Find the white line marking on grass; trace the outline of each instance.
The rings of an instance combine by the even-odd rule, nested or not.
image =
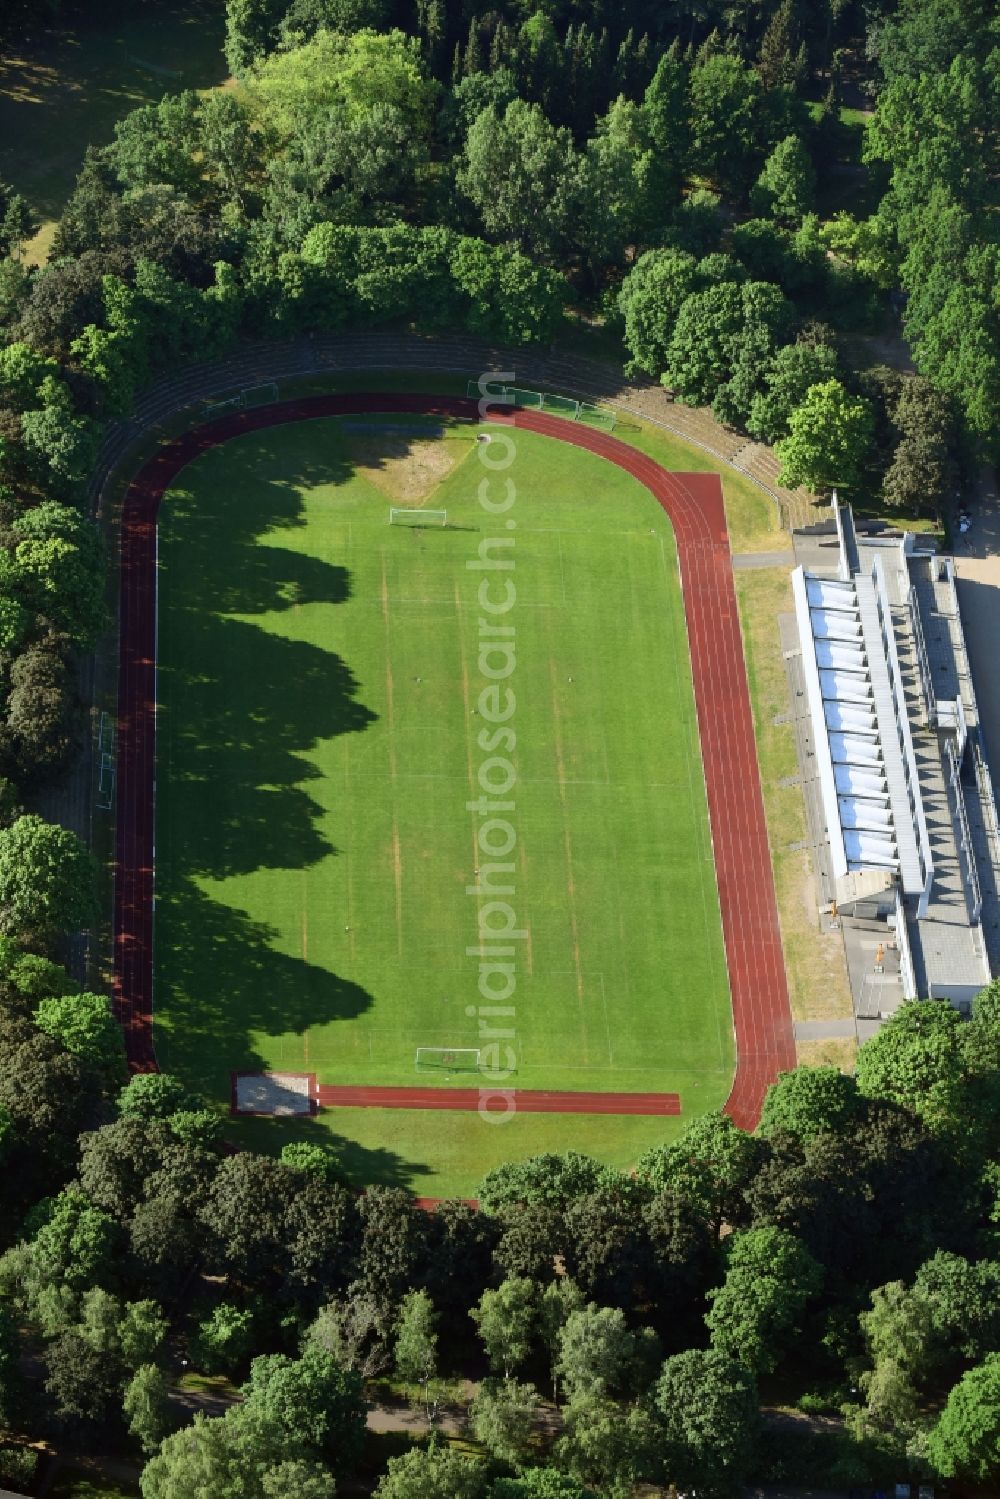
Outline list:
[[[598,973],[607,1042],[609,1067],[614,1065],[614,1058],[613,1043],[608,1011],[606,988],[603,970]]]
[[[562,539],[562,532],[557,532],[560,568],[560,575],[562,596],[561,607],[565,608],[568,602],[567,596]]]
[[[468,672],[461,626],[462,606],[459,586],[457,581],[454,586],[454,602],[461,672],[462,695],[464,710],[468,797],[470,801],[475,801],[477,790],[472,755],[472,741],[474,729],[471,723],[472,714]],[[475,813],[470,811],[469,820],[472,842],[472,871],[476,870],[479,862],[478,829]],[[473,874],[468,883],[473,882],[477,877]]]
[[[526,932],[525,948],[526,972],[528,977],[532,977],[534,973],[533,954],[532,924],[529,913],[524,916],[524,924]],[[523,881],[527,882],[528,874],[525,847],[525,841],[523,834],[519,840],[518,855]]]
[[[563,819],[564,843],[567,879],[567,894],[569,898],[574,961],[577,981],[577,992],[582,1015],[585,1021],[583,1006],[584,986],[579,941],[579,930],[576,911],[570,821],[565,792],[566,783],[564,773],[560,727],[560,717],[556,693],[555,660],[550,656],[549,665],[553,716],[553,729],[560,800]]]
[[[381,600],[385,631],[386,691],[387,721],[389,732],[387,737],[392,801],[392,865],[395,894],[395,906],[398,956],[403,956],[402,920],[402,882],[403,868],[396,807],[396,795],[397,774],[394,744],[394,688],[391,661],[391,643],[385,551],[380,552],[381,560]]]

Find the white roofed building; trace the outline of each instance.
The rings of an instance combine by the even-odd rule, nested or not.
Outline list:
[[[807,807],[816,840],[823,839],[822,881],[827,911],[861,916],[885,937],[872,943],[880,951],[889,946],[897,956],[894,985],[880,987],[877,1001],[864,997],[852,975],[857,1020],[873,1023],[907,997],[948,997],[962,1008],[990,979],[1000,941],[996,906],[1000,853],[996,812],[967,661],[950,560],[918,549],[913,535],[858,537],[851,510],[834,500],[834,526],[795,535],[796,551],[803,563],[791,574],[798,644],[796,671],[798,711],[810,719]]]

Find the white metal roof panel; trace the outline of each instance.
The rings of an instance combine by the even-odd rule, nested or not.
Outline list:
[[[871,690],[867,679],[860,674],[826,670],[819,671],[822,692],[825,699],[852,702],[871,702]]]
[[[862,644],[858,642],[820,639],[814,642],[815,646],[817,664],[821,670],[826,669],[867,672],[867,661]]]
[[[811,609],[811,619],[812,633],[817,639],[862,640],[860,620],[845,612],[838,612],[819,609]]]
[[[825,700],[823,706],[827,725],[830,729],[849,732],[855,731],[876,733],[877,727],[874,712],[860,705],[852,705],[837,701]]]
[[[894,869],[898,868],[898,860],[894,840],[876,833],[852,830],[846,830],[843,835],[845,850],[849,863],[857,868],[874,867]]]
[[[807,598],[810,606],[840,610],[857,610],[857,602],[853,584],[825,580],[809,577],[806,581]]]
[[[840,812],[841,824],[844,829],[866,829],[891,833],[892,825],[892,817],[887,798],[882,802],[851,797],[838,797]]]
[[[853,764],[834,763],[834,776],[838,794],[871,797],[887,796],[885,777],[879,771],[860,768]]]
[[[831,732],[829,736],[830,753],[834,762],[841,762],[854,766],[880,768],[882,764],[881,750],[876,738],[836,732]]]

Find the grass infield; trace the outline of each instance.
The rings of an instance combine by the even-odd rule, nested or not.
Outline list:
[[[222,1102],[233,1070],[313,1070],[322,1083],[449,1084],[447,1076],[414,1073],[417,1046],[480,1046],[477,942],[476,843],[481,733],[478,588],[484,573],[468,568],[485,537],[510,534],[480,508],[473,429],[397,417],[362,425],[335,418],[274,428],[213,449],[184,471],[161,508],[155,1038],[160,1064]],[[733,1075],[732,1023],[676,555],[668,520],[641,485],[593,455],[520,431],[513,466],[516,605],[503,619],[515,628],[514,868],[512,905],[527,936],[516,945],[515,1087],[680,1092],[685,1118],[723,1104]],[[622,1166],[683,1121],[521,1115],[501,1128],[473,1116],[337,1109],[309,1122],[240,1122],[259,1145],[326,1128],[346,1137],[345,1158],[358,1180],[405,1181],[424,1195],[466,1194],[497,1159],[577,1146]],[[390,503],[448,509],[447,531],[388,526]]]

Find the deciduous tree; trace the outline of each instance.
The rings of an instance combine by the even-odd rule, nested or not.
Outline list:
[[[485,1290],[477,1306],[469,1314],[476,1325],[492,1368],[501,1370],[508,1380],[529,1356],[538,1318],[538,1292],[533,1280],[525,1278],[508,1278],[495,1290]]]
[[[659,1472],[662,1446],[658,1424],[644,1404],[624,1405],[596,1395],[577,1395],[564,1409],[564,1433],[555,1446],[558,1459],[579,1483],[590,1486],[610,1499],[629,1499],[638,1481],[652,1477]]]
[[[666,366],[671,337],[680,310],[697,285],[695,257],[678,249],[649,250],[640,257],[623,282],[618,304],[625,321],[625,341],[631,357],[628,369],[658,378]]]
[[[739,1222],[742,1192],[752,1178],[765,1152],[759,1142],[736,1126],[725,1114],[705,1114],[688,1126],[676,1140],[667,1145],[653,1147],[642,1155],[637,1162],[637,1175],[656,1190],[671,1191],[717,1230],[725,1220],[731,1224]]]
[[[654,1334],[647,1327],[635,1333],[629,1328],[621,1309],[598,1307],[592,1303],[568,1315],[560,1336],[559,1371],[571,1399],[602,1398],[635,1391],[644,1387],[650,1373],[650,1360],[657,1356],[658,1344]]]
[[[791,413],[788,419],[789,435],[776,444],[775,450],[781,462],[780,480],[790,487],[804,485],[814,490],[838,486],[850,489],[860,481],[869,453],[873,432],[873,418],[869,403],[862,397],[851,396],[838,380],[828,380],[809,388],[802,402]]]
[[[475,1437],[495,1459],[516,1468],[528,1460],[535,1444],[533,1420],[539,1404],[538,1392],[532,1384],[509,1379],[486,1379],[480,1383],[470,1407],[470,1420]]]
[[[690,1349],[667,1360],[656,1388],[655,1403],[661,1419],[666,1450],[665,1469],[679,1489],[694,1489],[709,1495],[728,1496],[738,1492],[750,1469],[761,1424],[755,1379],[745,1368],[717,1350]]]
[[[819,1133],[840,1131],[849,1122],[857,1118],[862,1106],[854,1078],[831,1067],[803,1067],[779,1075],[779,1080],[768,1089],[757,1131],[764,1136],[783,1131],[807,1142]]]
[[[994,1484],[1000,1474],[1000,1354],[994,1353],[983,1363],[968,1371],[951,1391],[944,1408],[927,1440],[927,1451],[932,1464],[945,1477],[967,1477],[984,1484]]]
[[[109,1088],[121,1083],[126,1073],[125,1056],[121,1028],[112,1012],[107,996],[84,993],[50,997],[42,1000],[35,1013],[35,1022],[41,1030],[61,1041],[68,1051],[80,1058],[100,1073]]]
[[[124,1391],[123,1408],[130,1434],[136,1438],[147,1455],[155,1453],[173,1426],[167,1379],[161,1369],[156,1364],[144,1364],[136,1370]]]
[[[141,1073],[134,1075],[119,1095],[118,1106],[122,1118],[145,1120],[164,1119],[177,1111],[191,1106],[188,1090],[180,1080],[166,1073]]]
[[[865,1096],[892,1099],[910,1110],[934,1130],[949,1130],[958,1127],[962,1109],[962,1085],[965,1069],[962,1051],[961,1018],[950,1005],[935,1000],[912,1001],[901,1007],[859,1051],[856,1074],[858,1088]]]
[[[424,1290],[413,1290],[404,1298],[397,1321],[394,1352],[396,1373],[403,1381],[420,1385],[426,1403],[430,1381],[436,1376],[438,1353],[437,1315],[430,1298]]]
[[[342,1369],[329,1354],[313,1344],[296,1360],[282,1355],[262,1356],[253,1360],[249,1382],[242,1387],[245,1412],[284,1434],[287,1439],[320,1456],[337,1477],[348,1476],[357,1460],[364,1439],[365,1411],[360,1378],[355,1372]]]
[[[809,1298],[819,1292],[823,1279],[822,1269],[794,1235],[782,1229],[770,1227],[754,1229],[732,1235],[726,1242],[726,1276],[722,1287],[709,1293],[712,1306],[706,1318],[714,1347],[754,1372],[772,1371],[795,1329],[798,1317]]]
[[[32,813],[19,818],[8,828],[0,828],[0,929],[13,934],[35,935],[46,941],[60,932],[76,932],[88,926],[96,913],[95,892],[95,866],[92,856],[75,834]]]
[[[554,256],[566,248],[574,207],[578,167],[570,131],[553,126],[539,107],[516,98],[500,116],[492,106],[483,111],[470,127],[456,181],[460,190],[477,211],[488,235],[517,245],[520,249],[544,256]]]
[[[755,437],[772,444],[787,436],[791,414],[803,401],[811,388],[834,378],[838,368],[836,351],[828,344],[796,342],[779,347],[764,375],[764,389],[753,398],[747,422],[747,430]]]
[[[694,67],[690,79],[691,161],[695,170],[720,186],[737,193],[744,191],[752,180],[761,157],[759,124],[762,90],[759,75],[738,58],[724,53],[716,53]]]
[[[402,1456],[389,1459],[385,1472],[376,1489],[376,1499],[481,1499],[485,1475],[481,1465],[446,1449],[433,1447],[427,1450],[414,1447]],[[144,1495],[144,1499],[158,1498]]]
[[[210,1375],[222,1373],[231,1374],[247,1363],[254,1349],[255,1335],[254,1315],[251,1309],[228,1302],[222,1302],[213,1309],[209,1316],[199,1323],[190,1344],[190,1354],[195,1367]]]

